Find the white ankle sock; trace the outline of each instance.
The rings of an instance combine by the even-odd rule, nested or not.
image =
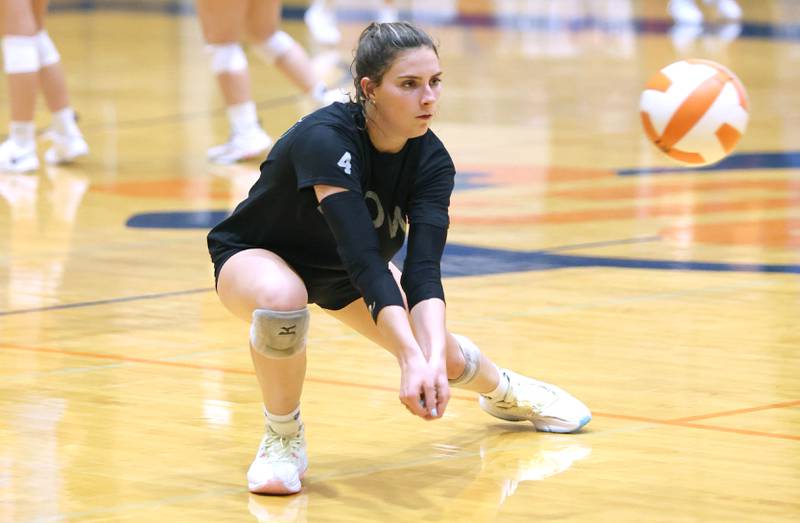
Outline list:
[[[510,387],[510,382],[506,374],[501,370],[503,369],[498,369],[500,379],[498,384],[496,388],[490,392],[481,395],[492,401],[501,399],[505,397]]]
[[[299,431],[302,424],[300,417],[300,408],[299,406],[287,415],[279,415],[273,414],[264,409],[267,424],[273,431],[282,436],[288,437],[294,435]]]
[[[81,133],[77,125],[75,113],[71,107],[67,107],[56,112],[52,113],[52,126],[55,131],[65,136],[76,137],[81,136]]]
[[[258,118],[256,107],[254,102],[250,101],[234,105],[228,106],[226,110],[231,129],[235,133],[250,130],[259,127]]]
[[[11,121],[9,127],[9,136],[11,140],[21,147],[30,147],[34,145],[35,141],[35,125],[33,121]]]

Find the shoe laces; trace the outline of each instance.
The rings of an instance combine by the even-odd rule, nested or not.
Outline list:
[[[276,462],[279,461],[294,462],[299,456],[301,452],[303,444],[303,437],[301,431],[292,436],[283,436],[268,428],[259,453],[259,457],[265,457],[270,461]]]
[[[494,404],[502,408],[529,408],[535,413],[540,414],[557,400],[558,396],[554,391],[544,384],[535,380],[528,380],[527,382],[504,372],[501,374],[509,381],[509,386],[507,391],[503,398]]]

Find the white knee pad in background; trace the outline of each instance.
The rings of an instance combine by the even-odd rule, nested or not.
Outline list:
[[[58,51],[46,30],[43,30],[35,35],[38,55],[41,68],[42,67],[46,67],[58,63],[60,60],[60,55]]]
[[[40,68],[40,60],[37,48],[37,36],[19,36],[9,35],[2,37],[2,49],[4,61],[4,69],[7,74],[16,74],[37,72]]]
[[[308,307],[299,310],[291,311],[274,311],[267,309],[257,309],[253,311],[250,335],[250,342],[253,349],[257,352],[269,358],[287,358],[305,349],[306,339],[309,323],[309,316]]]
[[[245,70],[248,66],[247,58],[241,46],[237,43],[229,43],[225,44],[209,44],[204,48],[211,58],[211,68],[214,74],[233,73]]]
[[[450,385],[456,386],[460,385],[464,385],[472,381],[478,373],[480,368],[481,354],[480,349],[468,338],[461,335],[453,334],[457,341],[465,360],[465,367],[463,372],[459,377],[448,380]]]
[[[254,48],[260,57],[265,61],[269,63],[273,63],[287,53],[296,43],[292,37],[283,31],[279,30],[262,42],[255,45]]]

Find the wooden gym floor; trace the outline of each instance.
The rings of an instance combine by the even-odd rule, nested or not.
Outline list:
[[[205,148],[225,138],[224,112],[203,51],[197,21],[186,2],[56,2],[48,25],[67,69],[71,95],[92,152],[76,165],[25,175],[0,174],[0,522],[453,521],[643,521],[647,522],[796,521],[800,518],[800,108],[800,10],[793,2],[744,0],[745,23],[673,28],[659,1],[532,2],[496,1],[399,3],[404,14],[428,28],[440,41],[446,88],[435,130],[447,143],[460,171],[444,265],[450,328],[471,337],[501,365],[558,384],[592,407],[594,419],[580,435],[550,435],[490,418],[479,409],[473,396],[457,390],[444,419],[430,424],[409,416],[397,401],[398,370],[390,356],[314,309],[303,407],[311,462],[302,494],[279,498],[248,495],[244,476],[262,432],[260,402],[246,344],[247,328],[218,304],[205,245],[205,231],[240,199],[252,182],[258,163],[216,168],[205,163]],[[675,168],[647,143],[640,128],[637,97],[650,74],[679,57],[703,57],[721,62],[737,72],[750,93],[751,124],[735,156],[708,171]],[[339,4],[343,42],[327,49],[312,44],[298,4],[287,5],[285,29],[310,49],[328,83],[345,82],[352,45],[375,3],[351,0]],[[251,57],[254,91],[266,130],[276,137],[309,108],[275,70]],[[6,83],[0,87],[2,122],[8,121]],[[36,122],[44,129],[49,117],[40,109]]]

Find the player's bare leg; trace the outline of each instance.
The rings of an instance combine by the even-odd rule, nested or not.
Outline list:
[[[265,408],[266,422],[265,432],[255,458],[248,471],[248,485],[251,492],[266,494],[289,494],[298,492],[301,488],[300,480],[308,465],[303,424],[300,418],[300,400],[306,368],[305,338],[308,327],[307,293],[301,278],[278,256],[261,248],[238,252],[224,264],[218,279],[217,289],[221,301],[234,315],[250,323],[250,350]]]

